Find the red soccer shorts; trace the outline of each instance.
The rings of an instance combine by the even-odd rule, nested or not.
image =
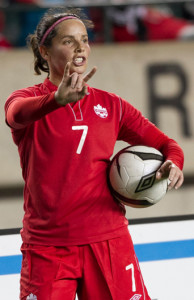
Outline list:
[[[21,300],[74,300],[77,292],[78,300],[150,300],[146,289],[143,280],[130,235],[127,234],[121,237],[101,242],[80,246],[58,247],[23,244],[21,249],[23,254],[22,268],[21,273]]]

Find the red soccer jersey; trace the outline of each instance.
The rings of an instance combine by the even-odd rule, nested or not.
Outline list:
[[[170,159],[182,169],[183,163],[183,154],[177,143],[167,137],[150,122],[142,116],[140,112],[127,102],[116,95],[93,88],[88,87],[89,94],[76,103],[62,107],[57,104],[54,98],[54,92],[58,89],[47,78],[44,83],[33,87],[14,92],[7,101],[5,107],[7,123],[12,127],[13,138],[18,147],[25,184],[24,193],[24,208],[25,212],[23,223],[22,238],[25,243],[60,246],[85,244],[104,240],[116,237],[126,233],[128,223],[121,208],[111,195],[107,182],[107,167],[113,152],[116,140],[124,140],[131,144],[142,144],[154,147],[162,151],[166,159]]]

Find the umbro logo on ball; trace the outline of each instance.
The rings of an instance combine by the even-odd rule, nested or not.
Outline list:
[[[143,176],[140,181],[135,191],[135,193],[137,193],[152,187],[154,183],[156,175],[156,172],[153,172],[153,173]]]

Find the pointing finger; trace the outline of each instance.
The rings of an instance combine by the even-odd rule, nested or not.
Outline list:
[[[71,73],[71,88],[73,88],[74,89],[77,83],[79,77],[77,73],[73,73],[72,75]]]
[[[83,79],[80,75],[77,80],[77,82],[76,87],[77,91],[81,91],[82,90],[84,85]]]
[[[83,82],[87,82],[90,78],[91,79],[94,74],[96,73],[97,69],[98,68],[94,67],[93,68],[90,72],[85,75],[83,79],[85,81]]]
[[[66,78],[64,77],[69,77],[70,73],[70,62],[67,62],[67,63],[64,70],[64,76],[62,77]]]

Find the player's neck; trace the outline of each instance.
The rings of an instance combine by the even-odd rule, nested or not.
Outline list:
[[[62,77],[60,76],[53,75],[52,72],[49,76],[49,79],[52,83],[53,84],[56,86],[60,86],[59,85],[62,79]]]

